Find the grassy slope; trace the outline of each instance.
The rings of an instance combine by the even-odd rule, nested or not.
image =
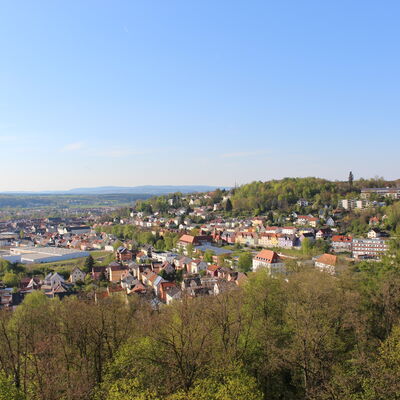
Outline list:
[[[50,269],[56,271],[66,271],[70,272],[75,267],[81,267],[84,265],[86,257],[78,258],[74,259],[48,263],[42,263],[26,264],[25,266],[28,271]],[[112,253],[105,251],[91,251],[90,253],[94,259],[97,265],[102,265],[106,257]]]

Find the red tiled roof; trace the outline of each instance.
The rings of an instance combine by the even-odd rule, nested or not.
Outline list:
[[[334,235],[332,238],[332,242],[350,242],[352,241],[352,237],[348,236],[340,235]]]
[[[323,264],[335,266],[337,262],[337,256],[325,253],[317,258],[316,261]]]
[[[186,235],[186,233],[184,236],[183,234],[179,240],[180,242],[184,242],[188,243],[193,244],[195,240],[195,237],[190,235]]]
[[[270,263],[277,263],[280,261],[279,257],[277,253],[271,250],[263,250],[257,254],[255,258],[258,260],[263,261]]]

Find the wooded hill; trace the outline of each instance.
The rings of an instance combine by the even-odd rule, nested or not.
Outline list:
[[[232,204],[234,210],[251,211],[263,213],[265,211],[278,209],[285,210],[294,205],[300,198],[308,201],[316,207],[322,207],[326,205],[336,207],[340,198],[347,197],[358,197],[362,188],[396,186],[396,181],[386,181],[382,179],[359,180],[351,182],[335,181],[312,177],[306,178],[285,178],[281,180],[275,180],[263,182],[258,181],[243,185],[238,188],[233,190]]]
[[[336,209],[339,199],[346,198],[358,198],[362,188],[381,187],[396,187],[400,184],[400,180],[394,181],[387,181],[382,178],[362,179],[351,181],[330,181],[322,178],[309,177],[305,178],[287,178],[262,182],[257,181],[234,188],[228,191],[218,189],[210,193],[208,199],[201,199],[201,194],[193,195],[200,198],[199,205],[212,205],[221,202],[224,196],[231,195],[230,202],[232,207],[228,210],[234,214],[247,214],[259,215],[272,210],[279,210],[286,211],[293,209],[299,199],[307,200],[316,209],[326,205]],[[189,198],[178,193],[165,196],[158,196],[145,201],[138,201],[137,210],[146,212],[159,211],[164,212],[170,209],[188,205],[188,201],[182,201],[182,197]],[[174,198],[174,202],[171,206],[167,200]]]

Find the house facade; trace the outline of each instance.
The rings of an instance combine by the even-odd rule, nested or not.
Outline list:
[[[266,268],[269,274],[285,272],[285,267],[284,263],[277,253],[273,251],[269,250],[263,250],[257,254],[253,259],[252,266],[252,270],[255,271],[261,268]]]
[[[337,261],[337,257],[336,255],[328,254],[327,253],[320,256],[315,259],[315,267],[330,274],[334,274],[336,271]]]

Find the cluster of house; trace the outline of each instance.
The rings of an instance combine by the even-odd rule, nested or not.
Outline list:
[[[363,198],[359,199],[343,199],[339,201],[339,207],[340,207],[346,210],[351,210],[358,209],[360,210],[368,208],[385,206],[386,204],[385,202],[373,201],[369,200],[366,198]]]
[[[381,207],[387,204],[384,202],[375,200],[371,200],[372,195],[374,195],[378,198],[389,198],[395,200],[400,200],[400,188],[387,188],[366,188],[362,189],[359,198],[349,198],[343,199],[339,201],[339,207],[346,210],[361,209],[376,207]]]
[[[108,296],[116,294],[128,296],[134,294],[148,296],[153,304],[166,303],[188,296],[218,295],[222,291],[235,288],[247,280],[247,276],[226,264],[220,265],[219,256],[231,256],[231,251],[214,245],[213,241],[221,236],[214,231],[213,235],[202,234],[195,236],[183,233],[176,245],[180,254],[169,252],[155,252],[153,247],[149,245],[143,246],[139,251],[134,252],[121,245],[115,252],[115,261],[106,266],[93,266],[88,275],[76,266],[72,271],[68,280],[56,272],[50,273],[42,279],[38,277],[22,278],[17,294],[9,288],[0,288],[0,307],[10,307],[18,304],[23,296],[36,290],[43,291],[47,297],[62,297],[73,293],[73,286],[79,282],[84,282],[88,276],[94,281],[108,281],[107,289],[96,294],[96,296]],[[361,240],[335,234],[331,238],[333,250],[338,252],[352,250],[354,255],[375,256],[386,250],[377,245],[378,241],[386,240],[378,229],[374,228],[369,233],[364,245],[367,249],[361,250]],[[285,256],[269,249],[264,249],[253,256],[252,265],[253,272],[264,267],[270,274],[285,273]],[[281,228],[271,227],[275,232],[254,233],[248,232],[259,239],[261,244],[268,245],[273,238],[279,242],[280,235],[297,235],[294,227]],[[337,256],[333,254],[324,254],[314,260],[316,267],[332,274],[337,272]],[[205,261],[205,255],[208,250],[212,258]],[[246,237],[245,233],[239,233],[237,237]]]
[[[271,250],[262,250],[253,257],[252,270],[256,271],[261,268],[266,269],[271,276],[278,273],[286,273],[287,271],[285,265],[284,259],[279,255],[275,252]],[[318,269],[333,275],[337,272],[338,263],[338,259],[337,255],[336,255],[326,253],[319,256],[314,259],[314,266]]]
[[[0,284],[0,308],[13,308],[20,304],[26,295],[35,291],[42,291],[47,297],[52,298],[58,297],[60,298],[74,293],[73,286],[79,281],[84,281],[87,274],[77,267],[72,271],[68,280],[66,280],[63,276],[56,272],[50,272],[43,278],[36,276],[22,278],[19,283],[18,292],[12,288],[7,288]]]
[[[230,244],[237,244],[253,248],[258,247],[267,248],[300,248],[305,238],[310,241],[325,240],[330,244],[333,252],[349,252],[356,258],[378,258],[390,248],[387,235],[376,228],[380,221],[377,217],[371,217],[370,222],[371,229],[366,238],[355,238],[345,235],[340,235],[333,216],[324,217],[320,215],[316,217],[311,215],[299,215],[292,213],[294,220],[294,226],[266,226],[266,217],[257,217],[245,219],[226,219],[218,218],[204,223],[200,228],[202,234],[194,238],[194,242],[187,241],[185,237],[178,242],[178,250],[188,244],[199,246],[203,241],[213,242],[219,245]],[[158,231],[161,235],[169,230],[164,228]],[[189,226],[181,232],[186,231],[193,227]],[[217,256],[218,248],[214,247]]]
[[[112,252],[114,243],[117,239],[113,235],[106,233],[100,233],[96,232],[95,228],[101,216],[96,214],[88,217],[67,217],[63,218],[59,217],[53,218],[23,218],[4,221],[0,221],[0,248],[18,247],[22,248],[41,247],[50,247],[68,249],[72,249],[78,251],[103,250]],[[109,209],[104,209],[104,213]]]
[[[390,237],[385,233],[376,228],[372,228],[368,233],[366,238],[354,238],[350,236],[342,235],[333,235],[331,239],[331,247],[334,252],[347,252],[352,253],[353,258],[359,259],[362,258],[369,258],[374,259],[381,258],[389,249],[389,245]]]
[[[137,294],[149,296],[153,302],[160,302],[168,304],[172,301],[180,298],[184,295],[193,297],[207,295],[215,295],[226,289],[236,287],[247,279],[246,275],[229,267],[219,266],[211,262],[206,262],[200,254],[204,254],[204,249],[219,249],[210,244],[211,238],[205,235],[193,236],[184,234],[179,240],[177,247],[185,252],[189,245],[195,246],[194,251],[199,257],[193,258],[185,255],[169,252],[155,252],[151,246],[143,246],[135,255],[123,247],[117,248],[116,255],[118,262],[114,262],[107,266],[93,266],[90,277],[94,280],[106,279],[112,284],[103,295],[110,295],[116,292],[125,295]],[[123,253],[125,258],[120,258]],[[226,253],[231,251],[222,251]]]
[[[370,219],[371,228],[366,237],[358,238],[340,234],[340,222],[345,210],[382,205],[371,200],[372,195],[400,199],[400,188],[375,188],[362,190],[360,199],[355,200],[347,199],[341,200],[337,210],[322,209],[314,215],[302,215],[294,212],[281,218],[278,224],[284,226],[269,226],[267,217],[241,218],[222,218],[217,212],[222,204],[204,205],[208,194],[192,196],[186,199],[190,207],[171,208],[167,213],[148,213],[132,211],[130,217],[104,223],[109,226],[115,223],[136,225],[150,232],[161,236],[170,231],[181,235],[175,249],[177,253],[156,253],[149,245],[133,252],[130,240],[115,251],[116,261],[107,266],[95,266],[90,273],[92,280],[104,279],[109,282],[107,294],[115,293],[153,295],[158,301],[167,303],[184,295],[192,296],[218,293],[226,288],[238,286],[247,276],[225,265],[235,265],[231,260],[219,266],[219,256],[230,256],[232,252],[222,246],[229,244],[238,244],[251,249],[262,248],[253,258],[253,271],[263,266],[272,273],[284,271],[285,265],[283,257],[270,249],[283,248],[300,248],[304,240],[314,241],[319,239],[326,240],[330,245],[333,253],[348,252],[355,258],[379,258],[389,249],[389,236],[377,229],[381,224],[381,220],[375,216]],[[0,256],[12,262],[51,262],[63,259],[88,256],[88,250],[103,250],[114,251],[114,244],[117,238],[110,234],[96,231],[93,227],[100,226],[98,217],[39,218],[35,219],[25,218],[0,222],[0,247],[10,248],[8,255],[3,252]],[[60,274],[51,274],[42,279],[36,277],[22,280],[18,293],[0,286],[0,305],[18,304],[18,298],[33,290],[41,290],[50,297],[67,295],[72,292],[73,285],[87,276],[76,267],[67,282]],[[316,267],[332,273],[336,267],[338,257],[334,254],[325,254],[314,260]],[[307,207],[309,202],[301,198],[297,205]],[[213,256],[206,262],[203,257],[208,250]],[[200,233],[196,235],[187,234],[196,227]],[[175,200],[169,198],[168,203],[172,206]]]
[[[370,195],[375,195],[379,197],[382,197],[391,198],[395,200],[399,200],[400,198],[400,188],[398,187],[386,187],[384,188],[365,188],[361,190],[361,197],[364,199],[368,199],[372,196]]]

